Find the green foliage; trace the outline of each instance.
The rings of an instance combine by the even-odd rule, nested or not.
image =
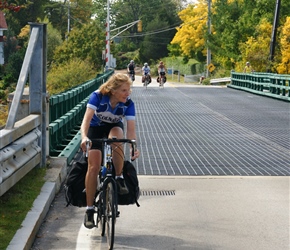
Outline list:
[[[152,34],[146,35],[143,42],[141,43],[140,48],[140,60],[143,61],[149,61],[150,59],[155,60],[167,56],[168,52],[167,49],[167,45],[173,37],[168,34],[164,33],[155,33],[157,34]],[[151,21],[147,26],[148,31],[160,30],[164,27],[168,26],[168,23],[165,21],[163,21],[156,17],[156,18]]]
[[[1,89],[0,90],[0,100],[5,99],[6,95],[5,90]]]
[[[135,50],[137,51],[133,51],[125,53],[120,53],[117,57],[117,63],[120,67],[120,69],[128,68],[127,67],[128,63],[129,65],[130,60],[134,60],[134,61],[136,65],[142,63],[139,59],[139,50]]]
[[[51,64],[53,60],[54,54],[55,49],[63,43],[60,31],[53,27],[51,23],[47,23],[49,21],[46,19],[42,21],[47,24],[47,62],[49,66]]]
[[[34,201],[37,198],[44,183],[44,177],[46,172],[46,168],[34,168],[13,187],[6,193],[0,197],[0,239],[1,237],[0,245],[0,249],[6,249],[16,232],[20,227],[26,215],[31,208]]]
[[[67,90],[95,77],[97,72],[93,69],[93,65],[89,60],[73,59],[63,64],[56,65],[52,65],[51,69],[48,73],[47,78],[47,90],[49,93],[51,95],[66,91]]]
[[[231,71],[223,68],[218,68],[214,70],[212,74],[211,72],[211,78],[219,78],[230,77],[231,73]]]
[[[9,60],[9,57],[14,53],[17,51],[18,41],[15,36],[13,31],[12,30],[8,30],[6,37],[4,37],[4,42],[5,40],[4,47],[4,61],[6,64]]]
[[[182,57],[168,57],[162,59],[165,63],[168,70],[168,68],[172,68],[175,70],[179,70],[182,75],[186,74],[187,75],[191,75],[197,73],[201,73],[200,70],[199,63],[194,59],[188,59],[188,63],[184,63],[184,58]]]
[[[206,78],[202,81],[202,85],[210,85],[210,78]]]
[[[72,59],[77,58],[83,61],[88,60],[93,63],[95,69],[98,70],[100,69],[103,63],[102,58],[102,49],[104,49],[105,43],[104,44],[105,38],[105,33],[96,21],[89,24],[84,24],[80,30],[74,30],[70,33],[69,38],[65,41],[60,46],[56,48],[54,55],[54,64],[62,64],[67,62]]]
[[[21,49],[13,53],[9,56],[9,60],[5,68],[5,74],[4,78],[5,82],[10,83],[17,83],[18,79],[22,66],[25,54],[25,50],[23,49]]]

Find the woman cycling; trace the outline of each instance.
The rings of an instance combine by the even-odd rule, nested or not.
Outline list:
[[[115,137],[119,139],[124,138],[124,117],[127,121],[127,126],[126,137],[129,139],[136,139],[135,124],[135,108],[134,103],[130,97],[132,83],[129,77],[124,74],[118,73],[111,76],[108,81],[101,85],[98,90],[94,91],[90,96],[81,126],[81,147],[84,152],[86,151],[86,144],[89,139],[110,138]],[[86,192],[87,207],[84,220],[85,227],[90,229],[94,227],[94,215],[95,211],[93,206],[97,184],[97,177],[99,173],[102,159],[101,147],[101,143],[99,144],[92,144],[88,154],[88,169],[85,182]],[[123,148],[118,146],[113,153],[113,160],[115,169],[118,192],[122,194],[128,193],[128,189],[124,181],[122,173],[124,159]],[[139,151],[136,150],[132,159],[139,157]]]
[[[165,76],[166,72],[166,68],[163,62],[161,60],[158,66],[158,78],[159,86],[161,86],[161,77],[164,77],[164,83],[166,82],[166,78]]]
[[[148,64],[149,63],[144,63],[144,66],[142,68],[142,84],[143,82],[145,86],[145,76],[148,75],[149,79],[149,83],[151,83],[150,68]]]
[[[133,60],[131,60],[129,64],[127,66],[127,71],[129,75],[133,82],[135,79],[135,65]]]

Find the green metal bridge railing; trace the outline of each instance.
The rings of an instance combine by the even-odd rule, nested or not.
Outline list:
[[[103,74],[98,74],[96,78],[88,81],[67,91],[50,97],[49,102],[49,155],[53,157],[66,157],[68,165],[79,148],[80,142],[80,126],[86,109],[86,105],[91,93],[97,89],[102,84],[115,72],[113,71],[109,71]]]
[[[262,95],[287,101],[290,101],[290,90],[289,92],[290,75],[284,75],[268,73],[259,73],[257,72],[249,74],[240,73],[232,72],[231,75],[231,84],[227,85],[229,87],[246,91],[261,95]]]

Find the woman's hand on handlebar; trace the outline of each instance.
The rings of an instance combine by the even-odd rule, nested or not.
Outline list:
[[[132,147],[130,151],[131,153],[131,160],[133,161],[139,157],[140,155],[140,151],[136,148],[134,152],[134,154],[132,157]]]
[[[86,152],[87,150],[88,148],[89,150],[92,144],[91,140],[87,137],[84,137],[81,142],[81,145],[80,145],[83,152]]]

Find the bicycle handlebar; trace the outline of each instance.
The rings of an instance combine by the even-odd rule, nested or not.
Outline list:
[[[131,144],[132,148],[132,157],[134,157],[134,153],[136,150],[136,145],[137,147],[136,140],[126,139],[108,138],[98,138],[100,139],[96,139],[88,140],[86,142],[86,148],[87,148],[86,152],[86,156],[88,156],[88,150],[91,144],[99,142],[104,143],[110,144],[118,142],[123,143],[127,143]]]

